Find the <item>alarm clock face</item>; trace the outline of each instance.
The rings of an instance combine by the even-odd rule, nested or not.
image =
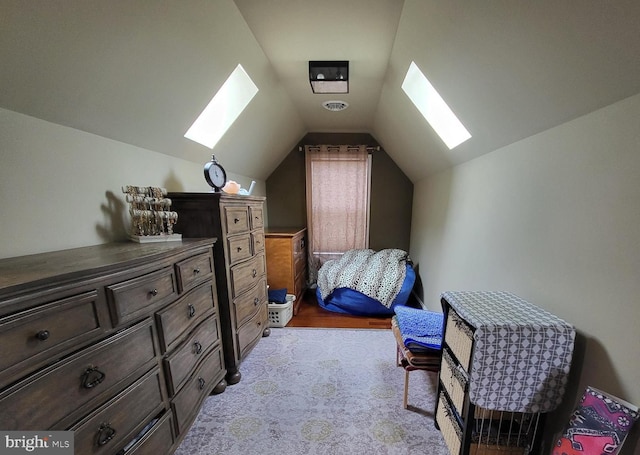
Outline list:
[[[218,191],[225,185],[226,181],[226,173],[223,167],[213,158],[212,161],[205,164],[204,171],[205,178],[207,182],[214,190]]]

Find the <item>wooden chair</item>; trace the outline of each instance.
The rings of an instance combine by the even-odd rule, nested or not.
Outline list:
[[[396,342],[396,360],[397,366],[403,367],[405,371],[404,385],[403,404],[404,409],[408,409],[409,372],[417,370],[422,370],[436,372],[440,372],[441,350],[435,350],[431,353],[421,353],[419,354],[411,352],[405,345],[399,328],[397,322],[396,317],[393,317],[391,325]]]

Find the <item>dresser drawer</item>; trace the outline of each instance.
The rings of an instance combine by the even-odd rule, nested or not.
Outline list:
[[[257,231],[253,231],[251,234],[253,249],[253,254],[259,254],[265,250],[265,240],[264,233],[261,229]]]
[[[161,346],[163,352],[171,351],[184,337],[192,328],[211,315],[216,311],[214,289],[212,283],[208,282],[190,291],[181,298],[156,314],[156,317],[159,327]]]
[[[229,256],[228,261],[229,265],[233,265],[240,261],[250,258],[252,256],[251,245],[251,237],[249,233],[245,233],[247,234],[232,236],[234,237],[228,237],[227,241]]]
[[[266,326],[267,317],[267,305],[261,305],[255,315],[246,323],[238,329],[237,334],[240,358],[244,358],[244,357],[260,338]]]
[[[464,415],[463,409],[464,407],[465,396],[467,389],[468,380],[464,372],[460,366],[456,364],[449,354],[447,349],[443,349],[441,365],[440,380],[448,394],[456,410],[459,415]]]
[[[455,413],[442,392],[439,397],[436,415],[436,422],[441,432],[447,447],[451,455],[459,455],[462,444],[462,428]]]
[[[297,298],[301,298],[301,296],[303,292],[306,287],[306,281],[307,283],[306,274],[304,270],[303,272],[296,276],[294,286],[294,294],[295,294]]]
[[[73,421],[70,414],[78,417],[85,414],[100,401],[108,398],[134,381],[144,371],[157,364],[157,353],[153,338],[154,331],[152,321],[148,319],[132,327],[127,329],[43,370],[39,371],[4,392],[0,397],[0,428],[7,430],[41,430],[62,426]],[[69,422],[65,420],[69,416]]]
[[[293,252],[293,258],[295,274],[297,275],[306,270],[306,249],[304,245],[305,241],[305,237],[302,237],[294,239]]]
[[[154,424],[152,428],[147,431],[138,439],[132,444],[128,445],[116,455],[147,455],[154,454],[158,455],[167,453],[167,449],[171,447],[175,442],[173,427],[172,412],[167,412]]]
[[[256,229],[263,228],[264,224],[263,215],[263,210],[261,206],[250,206],[249,208],[251,216],[251,221],[250,223],[251,229]]]
[[[264,255],[262,255],[255,256],[251,259],[240,264],[238,264],[230,268],[231,279],[232,297],[234,299],[242,293],[255,285],[265,277],[265,268]]]
[[[445,342],[449,347],[464,370],[469,372],[473,343],[473,329],[451,308],[448,313],[445,335]]]
[[[0,389],[19,377],[23,376],[67,353],[76,350],[102,334],[104,330],[98,317],[98,294],[95,290],[50,303],[0,319],[0,344],[2,351],[0,358]]]
[[[164,361],[166,367],[169,392],[172,396],[181,388],[199,360],[204,356],[208,354],[212,347],[219,343],[220,337],[218,322],[214,315],[203,321],[189,336],[186,340],[177,347]]]
[[[78,424],[71,428],[74,432],[74,447],[75,453],[86,455],[95,454],[111,454],[130,441],[140,432],[145,423],[149,421],[164,408],[160,371],[156,369],[151,373],[146,375],[119,395]]]
[[[235,312],[237,326],[243,325],[250,317],[256,313],[260,305],[267,305],[267,297],[266,284],[263,278],[259,283],[259,284],[246,293],[242,295],[233,301],[233,304]]]
[[[225,371],[222,350],[218,347],[212,351],[189,379],[172,402],[172,406],[176,421],[176,425],[177,435],[187,430],[189,426],[199,412],[201,402],[204,397],[211,392],[216,385],[224,378]]]
[[[231,235],[246,232],[250,230],[249,225],[249,218],[248,207],[242,207],[226,206],[223,207],[224,215],[224,220],[227,235]]]
[[[177,289],[173,269],[169,267],[164,269],[120,283],[108,286],[107,291],[112,311],[112,317],[115,325],[131,321],[143,315],[169,301],[177,296]]]
[[[176,270],[179,288],[180,292],[184,292],[195,287],[199,284],[210,279],[213,275],[214,270],[213,265],[213,259],[211,253],[202,253],[179,262],[176,265]]]

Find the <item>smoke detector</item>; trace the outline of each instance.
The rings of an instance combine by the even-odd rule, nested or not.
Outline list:
[[[334,111],[335,112],[344,110],[348,108],[349,104],[343,101],[334,100],[332,101],[326,101],[322,103],[322,106],[326,109],[330,111]]]

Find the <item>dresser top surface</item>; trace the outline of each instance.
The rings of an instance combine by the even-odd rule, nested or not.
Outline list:
[[[265,235],[272,237],[293,237],[306,231],[306,227],[268,227],[264,229]]]
[[[33,283],[77,278],[107,270],[125,264],[129,267],[148,262],[176,253],[190,249],[211,245],[217,240],[212,238],[140,244],[132,242],[120,242],[21,256],[12,258],[0,259],[0,300],[8,293]]]
[[[222,192],[168,192],[167,197],[172,199],[211,200],[218,200],[224,202],[263,202],[267,199],[262,196],[230,194]]]

